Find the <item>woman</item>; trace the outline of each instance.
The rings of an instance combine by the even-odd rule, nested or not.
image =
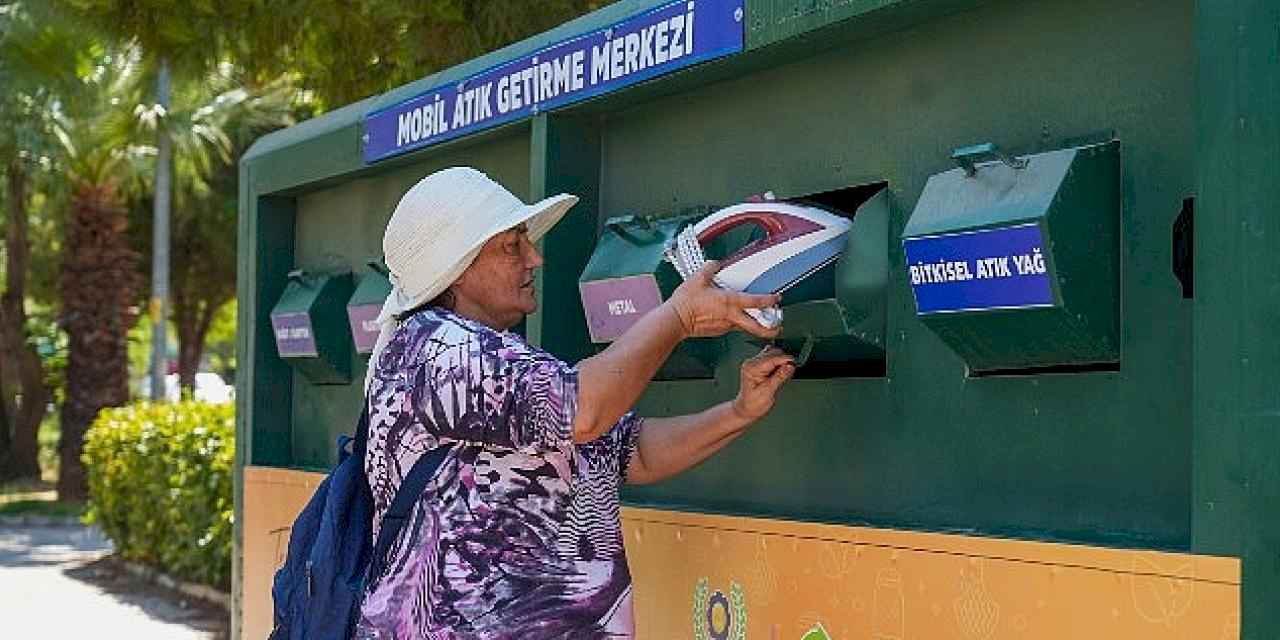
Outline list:
[[[392,549],[386,572],[369,583],[355,637],[364,639],[477,638],[632,638],[631,584],[621,534],[618,497],[619,484],[656,482],[697,464],[733,440],[771,409],[777,391],[795,372],[791,357],[771,348],[743,364],[741,390],[735,399],[689,416],[642,419],[629,411],[671,350],[684,338],[715,336],[736,329],[771,338],[779,331],[758,325],[744,310],[774,305],[778,299],[720,290],[711,284],[714,264],[690,280],[602,353],[570,366],[508,331],[537,307],[533,273],[543,262],[534,244],[578,199],[564,194],[528,206],[474,168],[452,168],[427,176],[404,195],[387,226],[383,247],[394,287],[379,318],[382,328],[365,384],[370,420],[366,467],[376,502],[374,534],[404,475],[421,455],[441,445],[451,448]]]

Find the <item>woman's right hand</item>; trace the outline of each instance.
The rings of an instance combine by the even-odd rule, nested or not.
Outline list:
[[[709,261],[699,272],[679,286],[665,304],[669,305],[679,317],[686,338],[719,336],[737,328],[760,338],[773,338],[780,334],[782,326],[766,327],[747,314],[746,310],[776,306],[781,298],[778,294],[763,295],[749,294],[722,289],[714,285],[713,278],[719,267],[719,262]]]

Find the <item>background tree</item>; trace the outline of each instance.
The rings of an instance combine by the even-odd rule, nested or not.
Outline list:
[[[246,69],[272,75],[291,70],[301,76],[303,87],[315,94],[323,109],[335,108],[396,87],[551,28],[607,4],[612,0],[433,0],[422,2],[371,0],[288,0],[278,3],[269,17],[253,12],[223,39],[223,45]]]
[[[147,116],[136,119],[132,139],[153,139],[154,127],[163,122],[174,145],[175,185],[172,219],[173,260],[171,267],[172,318],[177,334],[179,382],[184,389],[191,390],[201,362],[208,332],[219,310],[235,297],[238,158],[259,135],[293,123],[296,109],[305,109],[291,76],[282,76],[262,87],[242,86],[243,76],[232,64],[223,64],[201,77],[177,82],[172,104],[164,120]],[[150,226],[149,206],[135,207],[135,246],[149,252]]]
[[[61,323],[69,337],[64,399],[61,411],[60,469],[57,488],[60,500],[84,500],[88,491],[81,457],[84,433],[103,407],[121,406],[129,400],[127,335],[137,316],[137,292],[142,283],[137,252],[128,245],[126,190],[144,188],[147,149],[127,144],[133,113],[127,106],[136,103],[143,70],[137,55],[127,50],[103,55],[84,81],[84,99],[68,104],[55,129],[64,148],[65,178],[71,190],[65,224],[60,288],[62,304]]]
[[[319,111],[389,89],[545,29],[605,3],[598,0],[429,0],[425,1],[341,0],[227,0],[193,3],[182,0],[48,0],[42,5],[83,26],[82,39],[90,42],[96,32],[116,56],[97,46],[93,64],[80,64],[75,98],[57,101],[65,152],[56,161],[67,203],[60,292],[62,325],[68,335],[60,493],[72,498],[84,491],[79,455],[82,432],[98,410],[127,400],[126,335],[143,297],[139,252],[150,245],[128,233],[130,209],[143,207],[154,192],[146,180],[154,168],[155,136],[172,141],[176,152],[172,240],[175,256],[172,286],[182,382],[190,386],[215,316],[234,294],[235,167],[240,154],[256,136],[289,122],[289,112]],[[167,61],[175,79],[173,103],[159,106],[151,90],[160,61]],[[296,99],[299,94],[316,97],[309,105]]]
[[[31,209],[35,176],[49,166],[52,116],[67,89],[74,85],[77,70],[83,65],[91,45],[71,32],[65,24],[42,15],[33,16],[21,2],[0,3],[0,85],[6,89],[0,93],[0,171],[3,175],[2,216],[4,223],[3,252],[3,287],[0,291],[0,480],[40,477],[37,437],[50,397],[47,375],[32,335],[28,312],[29,274],[48,263],[32,259]]]
[[[262,79],[296,72],[304,89],[314,92],[323,110],[337,107],[390,89],[548,29],[577,16],[610,3],[604,0],[278,0],[268,3],[257,0],[226,0],[190,3],[185,0],[49,0],[70,15],[78,16],[121,42],[136,42],[150,57],[170,59],[177,75],[198,75],[226,59]]]

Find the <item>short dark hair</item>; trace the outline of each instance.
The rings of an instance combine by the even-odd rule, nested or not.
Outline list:
[[[425,305],[439,307],[452,311],[456,303],[455,295],[451,288],[447,288]]]

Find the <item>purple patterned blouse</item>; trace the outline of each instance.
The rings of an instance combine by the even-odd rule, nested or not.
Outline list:
[[[369,393],[369,446],[365,463],[376,505],[373,535],[404,476],[421,455],[444,442],[454,445],[416,506],[410,520],[392,548],[386,575],[369,585],[355,635],[359,640],[603,638],[632,638],[633,628],[630,578],[620,528],[618,491],[643,421],[629,413],[602,438],[576,445],[571,438],[577,395],[577,371],[511,333],[501,333],[442,309],[430,308],[404,320],[377,363]]]

